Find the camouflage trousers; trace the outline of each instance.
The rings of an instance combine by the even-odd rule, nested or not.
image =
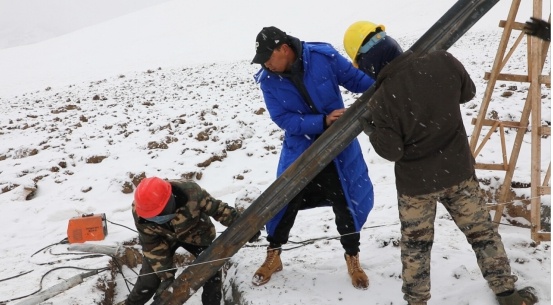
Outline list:
[[[463,232],[475,253],[480,270],[494,293],[498,293],[513,289],[517,277],[511,274],[511,269],[501,238],[494,225],[486,208],[486,198],[478,182],[473,177],[443,191],[414,196],[398,195],[399,211],[399,216],[401,223],[401,258],[403,267],[402,271],[404,299],[410,303],[419,304],[425,304],[430,298],[431,281],[430,276],[430,261],[434,235],[434,221],[436,216],[437,202],[441,202],[447,210],[458,227]]]

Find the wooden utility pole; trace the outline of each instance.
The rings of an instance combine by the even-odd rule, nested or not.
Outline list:
[[[531,224],[531,237],[535,242],[550,241],[550,232],[541,232],[541,199],[543,195],[550,195],[550,177],[551,165],[549,156],[549,165],[542,180],[541,162],[542,164],[541,147],[542,138],[550,136],[550,126],[542,126],[541,119],[541,93],[542,83],[550,88],[551,80],[550,75],[541,75],[550,43],[535,37],[526,35],[523,30],[525,24],[516,22],[515,18],[519,9],[521,0],[513,0],[507,19],[500,21],[499,26],[504,28],[502,36],[491,72],[484,74],[488,82],[479,113],[477,117],[473,122],[475,126],[471,137],[470,146],[476,159],[492,135],[499,129],[502,156],[501,157],[502,163],[479,163],[477,158],[476,168],[486,170],[500,170],[505,171],[505,176],[497,198],[497,204],[491,204],[488,209],[495,210],[494,222],[499,223],[503,214],[504,206],[510,199],[512,180],[524,138],[529,128],[531,132],[531,196],[530,200],[531,212],[530,220]],[[507,81],[530,83],[526,101],[522,110],[520,121],[516,122],[485,118],[494,90],[497,81]],[[528,63],[526,75],[506,74],[501,72],[523,38],[527,38],[527,55]],[[505,128],[516,128],[516,135],[509,159],[508,161],[505,140]],[[542,19],[542,0],[533,0],[533,16]],[[519,31],[519,35],[507,54],[507,48],[513,31]],[[489,127],[489,131],[484,137],[480,137],[483,126]],[[525,16],[526,21],[531,16]]]

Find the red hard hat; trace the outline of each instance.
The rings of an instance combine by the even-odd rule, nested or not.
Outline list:
[[[159,215],[165,207],[171,195],[172,191],[171,185],[168,181],[155,177],[150,177],[142,180],[137,187],[134,194],[135,208],[138,215],[143,218],[150,218]]]

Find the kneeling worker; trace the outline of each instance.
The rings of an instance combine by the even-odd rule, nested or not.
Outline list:
[[[129,305],[142,305],[149,301],[152,296],[156,298],[173,283],[176,270],[173,265],[173,257],[177,248],[182,247],[196,257],[212,243],[216,236],[215,228],[209,217],[212,217],[223,225],[228,227],[240,216],[239,212],[225,203],[214,198],[206,191],[193,181],[185,180],[164,180],[157,177],[150,177],[142,180],[136,188],[132,208],[132,212],[143,251],[143,262],[139,277],[132,291],[122,304]],[[222,275],[220,269],[216,274],[206,281],[203,287],[202,298],[202,305],[220,305],[222,296]],[[257,239],[259,232],[253,239]]]

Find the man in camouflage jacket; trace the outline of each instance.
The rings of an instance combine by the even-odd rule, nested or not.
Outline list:
[[[420,57],[408,51],[391,61],[378,75],[374,94],[368,102],[373,124],[366,124],[365,129],[375,150],[381,157],[394,162],[399,214],[401,225],[402,292],[409,305],[426,305],[431,296],[430,264],[431,252],[434,240],[434,221],[436,217],[437,202],[441,202],[473,248],[480,270],[500,305],[531,305],[537,302],[536,292],[531,286],[516,290],[515,285],[517,278],[512,272],[503,242],[486,209],[486,197],[477,180],[474,166],[475,161],[469,146],[459,105],[472,99],[475,94],[475,85],[462,64],[450,53],[443,51],[435,51]]]
[[[135,199],[132,206],[132,212],[143,251],[143,262],[139,278],[124,304],[129,305],[143,305],[155,294],[155,298],[171,285],[175,276],[175,269],[173,265],[173,256],[178,247],[182,247],[196,257],[210,245],[217,235],[210,216],[228,228],[239,216],[237,210],[223,202],[214,198],[206,191],[193,181],[183,180],[171,180],[167,181],[156,177],[143,179],[135,191]],[[203,286],[202,301],[204,305],[219,305],[222,297],[221,270],[208,280]],[[163,209],[159,214],[155,209]],[[157,215],[150,217],[152,213]]]

